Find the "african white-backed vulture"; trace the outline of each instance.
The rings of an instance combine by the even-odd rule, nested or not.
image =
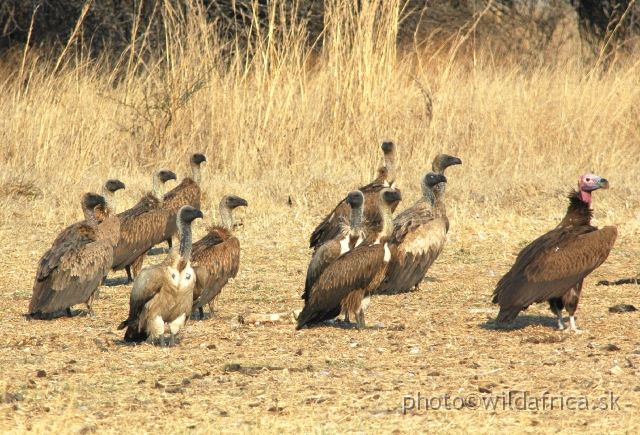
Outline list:
[[[116,205],[115,192],[126,187],[123,183],[116,179],[108,179],[103,186],[102,195],[105,199],[105,204],[100,204],[93,209],[93,211],[99,223],[100,223],[110,216],[115,216],[116,212]],[[54,246],[77,237],[83,237],[81,234],[83,226],[87,221],[81,221],[73,224],[61,231],[52,244]]]
[[[180,244],[172,248],[163,262],[152,267],[144,269],[136,276],[130,298],[130,310],[128,318],[119,325],[118,330],[127,328],[124,339],[130,342],[141,342],[151,337],[152,341],[159,337],[161,346],[165,345],[164,335],[165,329],[165,324],[169,324],[170,336],[169,347],[175,346],[175,336],[185,324],[191,312],[195,282],[195,274],[190,263],[192,240],[191,222],[195,219],[204,217],[201,211],[187,205],[181,208],[178,213],[177,224],[180,235]]]
[[[423,197],[404,211],[394,219],[394,229],[389,244],[391,255],[385,278],[375,293],[399,293],[408,291],[414,288],[418,290],[419,284],[432,264],[440,254],[444,246],[447,231],[446,224],[446,216],[443,202],[444,190],[437,187],[447,182],[445,176],[434,172],[429,172],[424,176],[421,184]]]
[[[381,235],[377,237],[376,243],[368,244],[366,240],[359,246],[345,253],[327,267],[312,287],[303,309],[298,318],[297,329],[334,318],[341,313],[353,314],[357,322],[357,328],[361,329],[365,327],[364,311],[369,305],[371,295],[383,280],[390,257],[387,241],[391,234],[392,228],[391,205],[401,200],[400,193],[391,188],[385,188],[379,192],[379,202],[380,212],[383,218]]]
[[[305,288],[301,299],[307,300],[310,291],[313,285],[328,265],[332,263],[343,254],[359,245],[364,239],[364,233],[362,227],[363,206],[365,201],[364,196],[358,189],[348,194],[345,201],[351,208],[349,226],[344,225],[339,236],[322,244],[313,254],[308,267],[305,284]]]
[[[198,309],[200,321],[204,318],[203,306],[208,304],[212,316],[213,314],[213,307],[222,289],[228,282],[230,278],[235,278],[239,269],[240,257],[240,247],[239,240],[232,235],[233,225],[232,211],[239,206],[248,206],[247,201],[234,195],[225,195],[218,206],[223,226],[213,226],[208,229],[208,233],[200,240],[193,245],[191,259],[193,267],[196,273],[197,280],[194,292],[193,310]]]
[[[190,159],[190,164],[192,172],[192,177],[186,177],[175,187],[164,195],[163,208],[176,214],[183,205],[190,205],[197,209],[201,209],[201,190],[200,186],[201,178],[201,164],[206,161],[206,155],[199,153],[194,153]],[[170,236],[167,240],[170,249],[172,244]]]
[[[609,189],[608,181],[588,172],[580,177],[577,191],[572,191],[568,197],[570,201],[565,217],[557,227],[532,242],[519,253],[513,266],[499,281],[493,295],[493,303],[500,304],[500,311],[496,320],[501,323],[513,321],[519,313],[533,303],[549,302],[551,310],[558,316],[558,329],[564,330],[565,326],[562,317],[562,309],[566,308],[570,316],[570,329],[578,332],[574,319],[584,278],[606,260],[617,238],[617,228],[612,226],[599,229],[590,224],[594,211],[590,208],[592,192],[601,188]]]
[[[362,192],[365,198],[364,218],[367,223],[366,227],[378,232],[382,224],[382,217],[379,212],[378,201],[379,192],[386,187],[391,187],[395,188],[396,174],[396,154],[394,142],[389,141],[382,144],[382,148],[384,155],[385,165],[378,170],[379,177],[372,182],[358,189]],[[323,220],[316,228],[313,232],[310,238],[310,247],[316,249],[324,243],[339,236],[342,230],[342,225],[348,221],[349,211],[349,207],[344,198]],[[391,207],[392,214],[399,203],[394,203]]]
[[[111,224],[114,217],[104,220],[107,224],[105,232],[99,225],[93,210],[98,204],[105,204],[105,200],[102,196],[92,193],[85,193],[82,198],[82,207],[85,217],[85,222],[79,226],[76,236],[49,249],[41,258],[39,262],[28,312],[29,317],[37,319],[45,318],[57,311],[66,309],[69,316],[71,306],[86,302],[89,314],[93,315],[92,305],[102,279],[107,275],[113,259],[114,241],[117,237]]]
[[[130,209],[118,214],[121,223],[120,238],[114,257],[112,268],[115,271],[125,269],[130,283],[141,268],[146,252],[155,245],[167,239],[169,235],[175,233],[176,227],[176,221],[175,216],[171,211],[163,209],[164,185],[167,181],[176,179],[175,173],[167,170],[160,170],[153,176],[153,191],[143,196],[135,206]]]

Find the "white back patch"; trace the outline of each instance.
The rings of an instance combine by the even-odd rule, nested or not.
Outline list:
[[[384,258],[384,262],[388,263],[390,261],[391,257],[391,253],[387,243],[385,243],[384,246],[384,253],[385,251]]]
[[[349,236],[345,237],[340,241],[340,243],[341,248],[340,255],[341,255],[349,251]]]

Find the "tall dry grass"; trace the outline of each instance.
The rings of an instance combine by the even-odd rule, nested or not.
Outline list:
[[[449,176],[453,219],[473,218],[479,211],[497,222],[511,215],[562,213],[564,192],[575,183],[579,174],[591,170],[611,180],[612,194],[602,195],[609,222],[629,219],[638,212],[637,172],[640,164],[640,63],[634,58],[612,70],[593,69],[581,61],[577,40],[570,41],[558,63],[520,66],[517,57],[496,59],[489,50],[477,49],[472,59],[459,48],[470,41],[470,33],[461,33],[457,40],[431,51],[395,46],[401,1],[363,0],[357,14],[351,1],[328,0],[323,38],[309,48],[302,24],[283,16],[280,2],[271,2],[270,28],[251,28],[252,44],[248,49],[221,37],[215,23],[206,22],[196,4],[186,15],[163,2],[168,42],[161,57],[153,56],[146,42],[145,29],[135,29],[136,41],[117,61],[92,58],[70,44],[62,57],[49,58],[33,49],[0,66],[0,202],[0,222],[7,225],[19,218],[31,218],[62,225],[79,217],[78,199],[83,191],[97,190],[106,177],[118,177],[129,185],[121,204],[129,207],[150,184],[151,172],[162,165],[185,176],[188,156],[195,151],[205,152],[209,159],[203,183],[209,197],[205,207],[214,212],[218,196],[231,191],[246,196],[253,205],[250,218],[266,227],[283,218],[277,213],[290,199],[301,210],[295,216],[306,231],[348,190],[372,179],[380,159],[379,141],[390,137],[399,144],[399,180],[409,204],[419,194],[418,182],[434,155],[443,151],[461,157],[465,165]]]

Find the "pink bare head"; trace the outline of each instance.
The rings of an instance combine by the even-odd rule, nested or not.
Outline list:
[[[609,187],[609,182],[605,179],[591,173],[584,173],[580,178],[578,184],[582,199],[584,202],[589,203],[591,202],[591,192],[601,188],[608,189]]]

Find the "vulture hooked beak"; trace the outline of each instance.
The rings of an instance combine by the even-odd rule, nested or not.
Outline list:
[[[461,159],[456,157],[452,157],[449,159],[448,166],[457,165],[461,165],[462,163]]]
[[[116,184],[117,190],[123,189],[127,189],[126,188],[125,184],[121,181],[118,180]]]
[[[609,189],[609,183],[607,179],[601,178],[599,182],[599,184],[600,188],[607,189]]]

